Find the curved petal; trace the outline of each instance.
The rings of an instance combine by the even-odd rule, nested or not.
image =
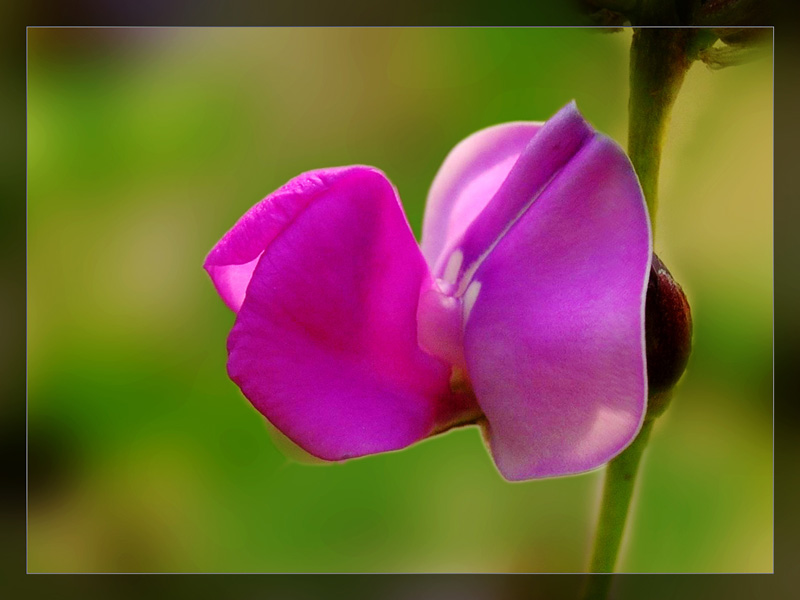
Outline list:
[[[457,144],[448,155],[436,175],[428,195],[424,220],[421,245],[423,253],[435,273],[438,259],[443,250],[449,246],[462,235],[469,224],[495,194],[520,154],[541,127],[541,123],[525,122],[514,122],[494,126],[478,131]]]
[[[488,420],[489,443],[499,470],[509,481],[576,473],[599,467],[624,449],[639,431],[645,410],[647,390],[644,337],[644,303],[651,252],[649,221],[638,181],[625,153],[613,141],[596,134],[581,143],[576,152],[551,173],[536,198],[491,246],[469,279],[462,282],[465,311],[464,356],[478,400]],[[541,178],[535,170],[529,178]]]
[[[452,245],[445,249],[440,256],[438,265],[443,265],[441,275],[446,282],[454,285],[455,293],[460,296],[474,273],[499,241],[547,188],[553,179],[578,153],[594,137],[594,131],[581,115],[573,101],[560,110],[540,128],[516,160],[494,195],[486,203],[484,208],[474,218],[460,238],[453,240]]]
[[[421,350],[417,342],[416,315],[420,293],[434,282],[406,221],[394,188],[381,172],[364,166],[330,171],[316,171],[303,176],[302,194],[295,193],[294,206],[304,206],[267,246],[257,264],[228,341],[228,373],[247,397],[281,432],[311,454],[329,461],[402,448],[430,434],[447,405],[450,368]]]
[[[314,198],[319,189],[331,184],[347,172],[347,168],[335,168],[305,173],[296,177],[249,209],[212,249],[203,264],[223,301],[236,313],[241,306],[249,283],[260,257],[269,244],[299,215]]]

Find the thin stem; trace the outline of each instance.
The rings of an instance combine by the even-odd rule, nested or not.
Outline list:
[[[646,419],[638,435],[630,446],[607,465],[597,532],[589,571],[595,574],[590,576],[584,597],[587,600],[600,600],[606,598],[612,581],[611,575],[597,575],[605,573],[613,573],[625,529],[625,525],[635,486],[636,477],[641,458],[647,443],[655,419]]]
[[[595,573],[613,573],[624,531],[625,523],[634,489],[638,467],[652,428],[654,420],[648,419],[643,425],[640,433],[629,447],[608,464],[602,498],[600,518],[590,570]]]
[[[686,29],[636,28],[634,32],[631,46],[628,149],[628,153],[639,178],[647,204],[654,230],[658,199],[658,178],[664,134],[671,110],[686,73],[692,61],[691,57],[698,30]]]
[[[708,35],[701,30],[683,29],[637,28],[634,32],[631,47],[628,152],[641,184],[654,232],[658,198],[658,177],[664,136],[670,113],[687,71],[695,57],[699,44],[708,42]],[[625,450],[607,465],[600,512],[590,568],[591,573],[584,591],[584,600],[604,600],[608,597],[631,503],[640,462],[656,418],[667,404],[652,397],[652,406],[637,437]],[[642,4],[642,23],[658,14],[644,14],[658,10],[659,3],[645,0]]]

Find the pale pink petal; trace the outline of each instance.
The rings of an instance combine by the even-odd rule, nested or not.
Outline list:
[[[494,195],[458,239],[453,239],[440,255],[434,273],[448,283],[462,282],[455,286],[459,296],[464,290],[463,282],[468,280],[495,245],[514,225],[550,183],[552,178],[565,166],[592,137],[594,132],[578,111],[575,103],[571,102],[559,111],[538,130],[514,163]]]
[[[474,133],[456,145],[446,158],[433,181],[427,200],[421,244],[423,253],[431,266],[437,272],[438,259],[443,250],[451,245],[463,234],[467,227],[493,197],[521,153],[541,126],[541,123],[523,122],[513,122],[490,127]]]

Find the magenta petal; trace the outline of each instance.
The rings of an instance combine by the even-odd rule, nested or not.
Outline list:
[[[435,269],[439,257],[443,250],[458,240],[475,217],[493,197],[521,153],[541,126],[541,123],[523,122],[513,122],[490,127],[476,132],[459,143],[448,155],[435,177],[427,199],[421,246],[428,263]]]
[[[420,293],[432,285],[432,277],[402,211],[395,190],[381,172],[364,166],[305,174],[305,180],[317,182],[293,200],[294,207],[303,205],[271,240],[257,263],[228,342],[230,375],[253,405],[290,439],[315,456],[332,461],[405,447],[431,433],[449,391],[449,368],[418,348],[416,318]],[[267,238],[253,226],[253,237]],[[269,224],[284,218],[282,213],[277,219],[264,218]]]
[[[264,250],[306,207],[314,199],[316,194],[322,192],[337,179],[347,173],[345,168],[321,170],[305,173],[291,180],[248,210],[214,247],[206,258],[204,265],[221,297],[235,313],[239,310],[254,270]]]
[[[502,474],[510,481],[583,472],[602,465],[624,449],[639,431],[645,410],[647,389],[644,338],[644,302],[651,251],[649,223],[639,183],[626,156],[614,142],[596,134],[587,139],[581,134],[579,147],[553,171],[534,201],[480,259],[472,277],[462,281],[466,317],[464,339],[466,364],[480,405],[487,417],[491,451]],[[478,217],[488,224],[502,211],[500,206],[492,215]],[[486,230],[471,232],[475,248]],[[541,179],[533,163],[529,181]],[[526,197],[509,198],[523,205]],[[562,140],[562,148],[572,143],[568,137]]]

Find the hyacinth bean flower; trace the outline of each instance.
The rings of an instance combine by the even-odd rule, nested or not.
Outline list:
[[[459,424],[480,423],[500,473],[510,481],[578,473],[599,467],[621,452],[635,438],[644,418],[647,396],[644,319],[645,296],[652,252],[650,226],[641,189],[629,159],[615,142],[591,129],[572,102],[545,123],[515,122],[482,129],[457,145],[447,157],[430,188],[420,248],[416,242],[394,187],[380,170],[364,166],[321,169],[299,175],[252,207],[212,249],[204,265],[221,297],[237,317],[228,339],[228,374],[251,403],[284,435],[313,456],[332,462],[402,448]]]

